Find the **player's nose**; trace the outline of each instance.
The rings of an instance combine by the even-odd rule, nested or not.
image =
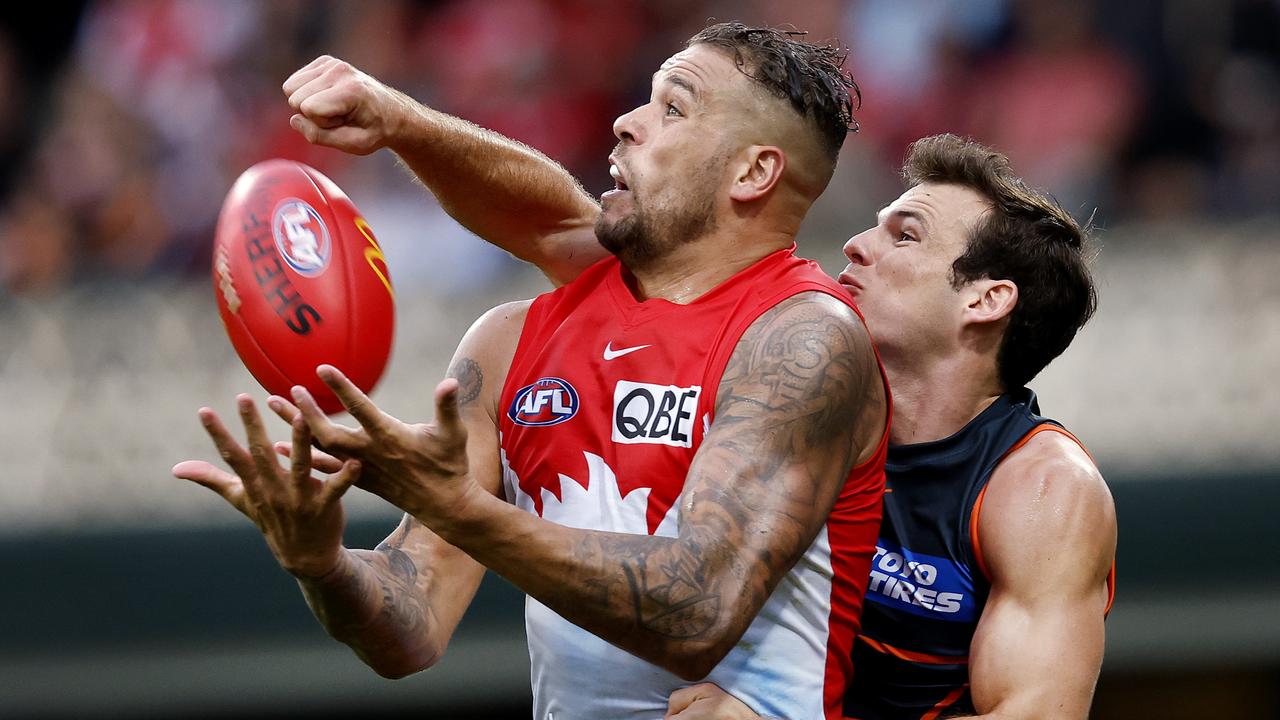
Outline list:
[[[637,144],[643,141],[642,125],[640,121],[641,106],[621,115],[613,122],[613,131],[616,137],[625,144]]]
[[[870,229],[853,236],[844,244],[843,249],[845,256],[849,259],[851,263],[859,265],[870,265],[870,255],[868,248],[867,241],[874,229]]]

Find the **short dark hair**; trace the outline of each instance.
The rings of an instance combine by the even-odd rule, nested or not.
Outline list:
[[[811,121],[820,133],[829,159],[834,163],[848,133],[858,129],[852,113],[861,104],[860,90],[850,73],[843,66],[848,51],[833,46],[812,44],[802,39],[807,33],[749,26],[737,21],[710,25],[692,37],[686,45],[705,44],[731,51],[736,65],[743,73],[776,97],[788,101],[799,115]]]
[[[998,372],[1005,391],[1023,386],[1066,349],[1096,309],[1097,296],[1089,265],[1089,226],[1082,227],[1052,197],[1030,188],[1012,172],[1007,156],[974,141],[944,133],[920,139],[911,145],[901,172],[908,187],[927,182],[965,186],[981,194],[992,203],[993,209],[971,233],[965,251],[953,262],[951,273],[953,287],[981,278],[1013,280],[1019,295],[998,353]]]

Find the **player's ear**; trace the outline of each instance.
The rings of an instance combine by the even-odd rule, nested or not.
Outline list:
[[[750,202],[765,197],[779,183],[786,166],[786,157],[784,152],[776,146],[762,146],[754,145],[746,148],[740,162],[735,165],[733,182],[730,189],[730,197],[737,202]]]
[[[1004,279],[989,279],[985,278],[968,283],[963,291],[966,298],[965,319],[975,323],[987,323],[999,321],[1010,315],[1016,305],[1018,297],[1018,288],[1012,280]]]

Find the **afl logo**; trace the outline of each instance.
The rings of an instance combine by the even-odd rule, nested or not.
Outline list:
[[[577,413],[579,406],[579,395],[570,383],[560,378],[546,377],[522,388],[516,392],[508,412],[508,417],[518,425],[529,426],[546,426],[558,424],[569,420]]]
[[[272,223],[274,239],[281,256],[292,269],[306,277],[313,277],[322,273],[328,264],[331,252],[331,241],[327,229],[316,210],[306,202],[295,198],[289,198],[279,204],[274,213]]]

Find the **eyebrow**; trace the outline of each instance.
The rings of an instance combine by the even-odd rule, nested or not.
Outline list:
[[[912,210],[898,209],[891,212],[886,207],[877,213],[877,223],[880,224],[888,220],[888,216],[894,216],[905,219],[913,219],[923,225],[927,224],[924,217],[920,212]]]
[[[700,94],[695,86],[687,80],[681,76],[668,74],[663,80],[686,92],[696,100],[700,100]],[[653,74],[652,79],[657,82],[661,69]]]

